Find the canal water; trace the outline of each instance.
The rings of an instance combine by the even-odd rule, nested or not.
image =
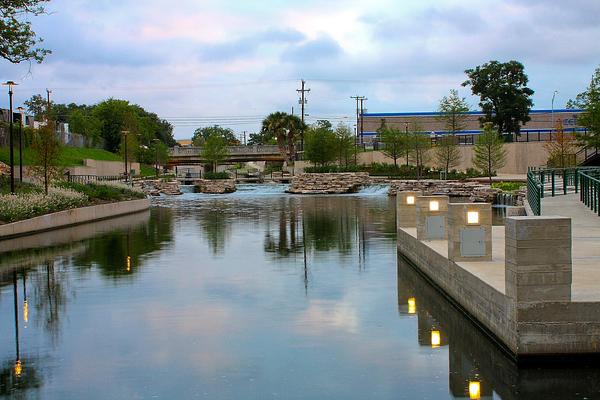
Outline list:
[[[248,185],[229,195],[188,194],[153,199],[152,211],[0,243],[0,398],[67,399],[422,399],[587,399],[600,398],[600,370],[582,365],[547,368],[518,368],[499,348],[441,296],[396,253],[394,200],[386,197],[386,188],[373,188],[350,196],[297,196],[285,194],[283,185]]]

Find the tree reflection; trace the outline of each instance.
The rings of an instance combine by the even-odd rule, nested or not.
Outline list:
[[[96,265],[104,276],[115,278],[127,277],[138,271],[141,264],[140,260],[141,256],[160,249],[163,244],[172,241],[173,231],[172,210],[165,208],[157,208],[152,210],[153,218],[150,218],[146,224],[125,228],[94,238],[84,251],[74,257],[74,264],[80,267],[89,268]]]
[[[223,201],[214,201],[209,203],[207,207],[201,208],[195,215],[203,233],[203,235],[213,255],[219,255],[224,253],[226,243],[231,235],[231,222],[228,217],[230,212],[230,204]]]

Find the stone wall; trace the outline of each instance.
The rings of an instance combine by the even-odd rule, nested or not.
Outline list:
[[[167,195],[180,195],[182,194],[179,183],[176,181],[164,181],[161,179],[156,179],[154,180],[145,180],[141,182],[141,189],[147,194],[153,196],[159,196],[161,193]]]
[[[370,184],[371,180],[367,172],[362,173],[305,173],[295,176],[292,180],[292,182],[287,191],[288,193],[301,194],[334,194],[353,193],[359,191],[362,186]]]
[[[235,180],[231,179],[219,179],[213,180],[201,179],[199,180],[195,180],[195,187],[197,192],[213,194],[233,193],[237,190]]]
[[[422,191],[424,195],[436,195],[440,194],[467,199],[471,202],[482,202],[495,203],[496,197],[500,190],[492,188],[488,185],[470,181],[420,180],[391,180],[389,195],[395,196],[397,192],[404,191]]]

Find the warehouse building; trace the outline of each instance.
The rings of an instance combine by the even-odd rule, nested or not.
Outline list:
[[[399,113],[366,113],[362,115],[362,120],[359,124],[358,135],[362,137],[362,143],[372,143],[377,141],[377,130],[384,122],[387,126],[402,130],[410,130],[414,123],[418,124],[423,132],[430,134],[432,139],[448,133],[443,120],[439,112],[401,112]],[[521,135],[513,140],[518,141],[545,141],[551,139],[552,133],[556,131],[556,124],[561,121],[565,132],[585,132],[585,129],[577,124],[577,117],[584,111],[575,109],[558,109],[556,110],[531,110],[529,115],[531,120],[521,126]],[[465,129],[457,133],[460,144],[472,144],[476,136],[482,132],[480,119],[483,115],[481,111],[466,112]]]

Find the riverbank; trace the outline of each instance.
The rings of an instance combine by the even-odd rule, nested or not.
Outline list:
[[[0,225],[0,240],[8,239],[21,236],[32,234],[85,223],[134,213],[146,210],[150,208],[150,201],[147,199],[132,200],[70,209],[63,211],[48,214],[2,225]]]

